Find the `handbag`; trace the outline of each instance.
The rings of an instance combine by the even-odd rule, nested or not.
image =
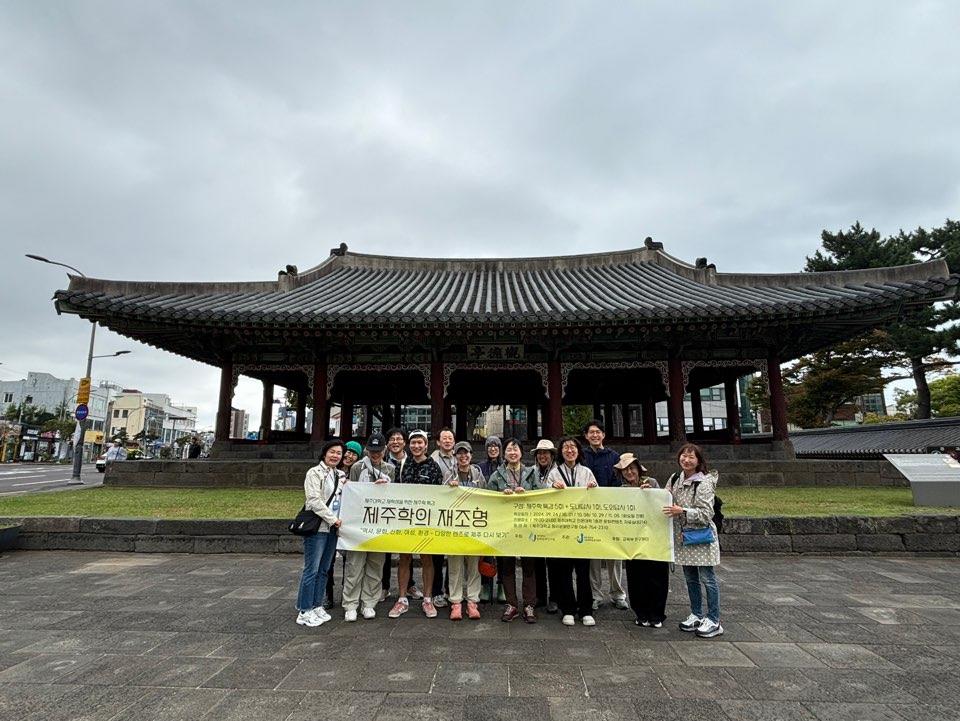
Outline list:
[[[292,534],[300,536],[312,536],[318,533],[322,520],[320,516],[313,511],[309,509],[304,505],[293,520],[288,525],[288,529]],[[334,473],[335,483],[333,492],[327,500],[325,505],[329,506],[337,491],[339,484],[339,476]]]
[[[703,528],[687,529],[682,529],[682,540],[684,545],[702,545],[712,543],[715,539],[712,528],[708,527]]]

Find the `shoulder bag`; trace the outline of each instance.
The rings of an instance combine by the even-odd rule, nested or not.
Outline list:
[[[288,529],[292,534],[300,536],[312,536],[318,533],[322,521],[321,517],[312,510],[306,508],[305,503],[304,505],[293,520],[288,525]],[[327,500],[325,505],[329,506],[337,491],[339,483],[339,476],[334,469],[334,474],[335,482],[333,492]]]

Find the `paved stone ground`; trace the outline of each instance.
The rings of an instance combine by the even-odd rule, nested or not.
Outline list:
[[[725,636],[703,641],[678,631],[674,623],[686,613],[681,573],[673,573],[668,629],[636,628],[629,611],[600,610],[596,628],[563,628],[556,617],[544,614],[537,625],[503,624],[490,606],[480,622],[423,619],[416,608],[399,620],[388,620],[384,603],[376,620],[345,624],[340,617],[316,630],[295,626],[293,605],[300,557],[103,554],[82,552],[18,552],[0,556],[0,719],[108,719],[136,721],[174,719],[304,719],[429,719],[619,720],[830,719],[955,721],[960,714],[960,560],[896,558],[729,558],[721,569]]]

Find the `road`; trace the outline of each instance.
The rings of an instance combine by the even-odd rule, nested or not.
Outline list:
[[[72,469],[70,465],[54,465],[22,463],[0,465],[0,497],[5,496],[67,489],[77,487],[69,485]],[[83,465],[82,477],[86,485],[102,485],[103,475],[97,472],[94,463]]]

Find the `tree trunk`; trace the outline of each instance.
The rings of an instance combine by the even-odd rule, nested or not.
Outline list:
[[[910,361],[912,366],[913,376],[916,386],[917,404],[916,419],[929,419],[931,416],[931,407],[930,392],[926,377],[926,368],[921,357],[911,357]]]

